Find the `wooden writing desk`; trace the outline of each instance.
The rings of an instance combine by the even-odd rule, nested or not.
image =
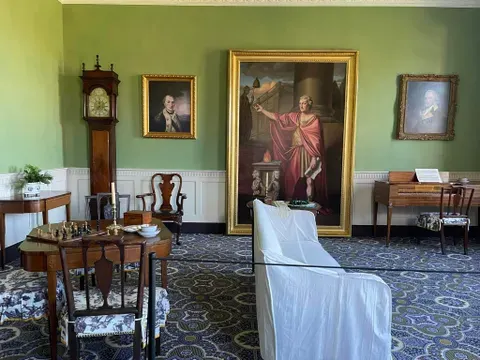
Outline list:
[[[39,199],[23,199],[23,194],[19,194],[9,197],[0,198],[0,254],[1,252],[0,260],[2,269],[4,269],[6,260],[5,241],[5,214],[16,214],[35,213],[42,212],[44,225],[48,223],[48,211],[61,206],[66,206],[66,217],[67,221],[70,221],[70,207],[71,193],[62,191],[42,191]]]
[[[375,181],[373,194],[374,202],[373,214],[374,230],[374,236],[376,236],[376,232],[378,209],[378,203],[387,206],[387,230],[386,245],[390,245],[390,233],[392,213],[393,207],[422,206],[435,206],[440,208],[440,192],[442,187],[452,186],[452,183],[420,183],[416,181],[414,172],[390,172],[389,177],[389,181]],[[480,182],[473,181],[461,186],[469,188],[474,188],[474,196],[472,200],[471,206],[480,207]]]

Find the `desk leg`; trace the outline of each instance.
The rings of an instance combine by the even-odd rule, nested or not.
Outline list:
[[[49,224],[48,223],[48,210],[46,210],[42,212],[43,221],[43,225]]]
[[[5,235],[5,213],[0,213],[0,257],[1,257],[0,261],[2,270],[6,269],[5,268],[6,258]]]
[[[71,219],[70,207],[70,203],[69,203],[65,205],[66,207],[66,220],[68,223]]]
[[[387,248],[390,244],[390,235],[391,227],[392,209],[393,207],[390,203],[387,208],[387,231],[386,244]]]
[[[161,284],[164,289],[167,289],[168,285],[167,278],[167,269],[168,271],[167,265],[167,261],[165,260],[161,260]]]
[[[373,212],[374,210],[373,217],[373,236],[376,237],[377,233],[376,234],[377,226],[378,208],[378,202],[374,201],[374,207]]]
[[[57,282],[56,275],[56,271],[52,270],[47,271],[48,286],[47,290],[48,296],[49,321],[50,343],[50,347],[51,359],[56,360],[57,358],[57,325],[56,300],[56,288]]]

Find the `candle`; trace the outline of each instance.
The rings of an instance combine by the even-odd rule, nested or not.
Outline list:
[[[115,205],[116,204],[115,187],[115,183],[113,182],[111,183],[112,199],[112,205]]]

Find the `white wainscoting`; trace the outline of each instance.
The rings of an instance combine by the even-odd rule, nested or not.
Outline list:
[[[155,169],[117,169],[117,191],[121,194],[129,194],[131,199],[130,210],[142,210],[141,200],[134,198],[138,195],[151,192],[150,179],[155,172],[178,173],[182,176],[183,185],[182,192],[187,194],[187,199],[184,203],[184,222],[217,223],[222,223],[226,222],[225,213],[225,171],[194,170],[190,171]],[[80,219],[85,218],[85,196],[90,194],[89,168],[68,168],[68,188],[72,193],[72,204],[71,209],[72,219]],[[149,209],[150,202],[147,202],[147,209]],[[120,211],[125,211],[123,207]],[[124,203],[122,200],[122,208]]]
[[[150,191],[150,178],[156,172],[178,172],[183,178],[183,191],[188,197],[184,204],[185,211],[184,222],[215,223],[226,223],[225,194],[226,179],[225,171],[207,171],[202,170],[194,171],[144,169],[117,169],[117,186],[119,193],[131,195],[131,210],[142,208],[141,202],[134,196]],[[373,209],[372,196],[373,188],[375,180],[387,180],[388,171],[357,171],[354,176],[353,213],[353,225],[373,225]],[[71,209],[73,219],[80,219],[85,217],[85,195],[89,195],[89,170],[85,168],[68,168],[68,188],[72,193],[72,205]],[[392,225],[414,225],[416,215],[421,211],[428,211],[428,208],[395,208],[393,214]],[[480,180],[480,172],[441,172],[442,179],[446,181],[466,177],[472,180]],[[379,208],[378,225],[386,224],[386,208],[380,204]],[[477,223],[476,209],[472,210],[472,219],[473,225]]]
[[[6,214],[6,226],[5,243],[6,247],[10,246],[23,241],[32,228],[41,225],[43,221],[41,213],[36,214]],[[67,191],[67,169],[62,168],[58,169],[47,170],[53,177],[52,183],[48,185],[42,185],[42,190]],[[13,185],[17,175],[16,173],[9,173],[5,174],[0,174],[0,197],[7,197],[14,194]],[[63,206],[49,211],[49,222],[60,222],[67,219],[66,218],[65,206]]]
[[[183,178],[183,191],[188,197],[184,204],[185,211],[184,222],[213,223],[226,223],[226,217],[226,180],[225,171],[214,171],[204,170],[192,171],[144,169],[117,169],[117,190],[123,194],[130,194],[131,198],[130,210],[142,208],[141,202],[134,196],[150,191],[150,178],[156,172],[178,172]],[[52,184],[43,186],[45,190],[71,191],[72,195],[71,213],[72,219],[85,219],[85,195],[89,195],[89,168],[69,168],[47,170],[54,176]],[[353,215],[353,225],[369,225],[373,224],[372,201],[372,193],[375,180],[386,180],[388,171],[357,171],[354,176]],[[42,215],[38,214],[6,214],[6,247],[22,242],[32,228],[42,224]],[[411,207],[407,208],[394,208],[392,225],[414,225],[416,215],[421,209]],[[12,184],[16,174],[0,174],[0,196],[8,196],[13,193]],[[445,181],[466,177],[472,180],[480,180],[480,172],[441,172],[442,177]],[[49,222],[59,222],[66,219],[65,206],[49,211]],[[379,205],[378,225],[386,224],[386,206]],[[477,225],[477,208],[471,212],[472,224]],[[423,207],[422,211],[429,210]]]

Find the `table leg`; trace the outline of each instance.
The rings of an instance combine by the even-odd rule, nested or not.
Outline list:
[[[5,269],[6,258],[5,237],[5,213],[0,213],[0,254],[1,260],[0,258],[1,266],[2,270]]]
[[[56,286],[57,284],[56,271],[52,270],[48,270],[47,272],[48,286],[47,290],[48,296],[49,324],[50,340],[50,347],[51,359],[56,360],[57,358],[57,325],[56,298]]]
[[[144,261],[144,286],[147,287],[149,286],[149,266],[150,268],[149,262],[148,255],[146,255]]]
[[[392,209],[393,207],[390,203],[387,208],[387,233],[386,242],[386,246],[389,246],[390,244],[390,235],[391,227]]]
[[[161,284],[164,289],[167,289],[168,284],[167,279],[167,261],[165,260],[161,260]]]
[[[43,221],[43,225],[49,224],[48,223],[48,210],[46,210],[42,212]]]
[[[255,273],[255,267],[254,262],[255,264],[254,249],[254,240],[255,224],[254,217],[252,217],[252,238],[251,243],[252,261],[252,273]]]
[[[376,234],[377,229],[377,225],[378,209],[378,202],[374,201],[374,207],[373,212],[374,210],[373,217],[373,236],[376,237],[377,233]]]
[[[70,203],[69,203],[65,205],[66,207],[66,220],[68,223],[71,219],[70,207]]]

